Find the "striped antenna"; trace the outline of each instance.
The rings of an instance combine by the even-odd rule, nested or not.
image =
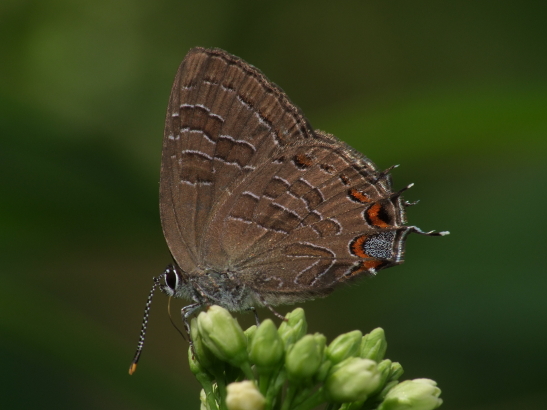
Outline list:
[[[138,343],[136,352],[134,357],[129,368],[129,374],[132,375],[136,370],[139,359],[142,352],[147,329],[148,319],[150,311],[153,296],[155,291],[160,284],[160,280],[161,276],[154,278],[154,283],[149,294],[146,304],[144,314],[143,320]]]

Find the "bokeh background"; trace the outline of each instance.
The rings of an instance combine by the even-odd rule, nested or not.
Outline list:
[[[0,407],[8,409],[198,409],[199,386],[187,368],[185,343],[168,322],[165,296],[156,295],[146,345],[138,372],[130,378],[126,372],[135,349],[145,301],[153,279],[170,261],[158,216],[158,182],[164,114],[174,73],[187,51],[195,45],[221,47],[257,66],[304,110],[313,126],[333,133],[370,157],[381,168],[401,164],[392,174],[396,189],[413,182],[417,183],[404,198],[421,202],[409,210],[409,221],[425,229],[450,230],[448,238],[409,237],[405,264],[305,305],[311,332],[323,332],[330,338],[355,328],[366,332],[380,325],[387,331],[389,358],[404,364],[405,378],[428,377],[437,380],[443,391],[444,409],[543,409],[547,400],[547,296],[546,242],[547,158],[547,3],[533,0],[437,1],[214,1],[134,0],[56,1],[2,0],[0,7],[0,247]],[[238,316],[244,326],[252,325],[252,314]],[[293,307],[279,307],[283,314]]]

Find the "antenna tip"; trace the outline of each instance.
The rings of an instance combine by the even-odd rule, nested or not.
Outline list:
[[[133,375],[135,372],[137,367],[137,363],[131,363],[130,367],[129,368],[129,375]]]

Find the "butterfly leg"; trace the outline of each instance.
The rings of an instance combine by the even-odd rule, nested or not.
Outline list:
[[[266,302],[266,307],[276,316],[282,320],[285,321],[287,321],[287,318],[279,313],[268,304]]]
[[[260,320],[257,312],[255,307],[252,306],[244,310],[248,310],[252,311],[255,317],[255,319],[257,327],[260,325]]]
[[[279,318],[284,321],[287,321],[286,317],[277,312],[261,295],[257,294],[254,295],[259,299],[259,300],[261,304],[270,310],[273,314]]]
[[[192,351],[193,356],[196,356],[195,350],[193,342],[191,335],[191,329],[189,321],[189,317],[198,309],[203,305],[199,303],[195,303],[186,306],[181,309],[181,313],[185,329],[187,333],[190,347]]]

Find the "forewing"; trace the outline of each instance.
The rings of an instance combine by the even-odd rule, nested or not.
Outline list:
[[[211,228],[215,219],[224,220],[223,205],[233,199],[232,194],[247,181],[248,176],[291,142],[312,137],[313,132],[304,117],[279,88],[267,80],[260,71],[240,59],[221,50],[196,48],[190,51],[180,66],[173,86],[168,107],[163,144],[160,189],[160,209],[163,229],[170,250],[178,264],[186,271],[205,261],[209,265],[222,267],[228,261],[229,255],[217,246],[215,227]]]

